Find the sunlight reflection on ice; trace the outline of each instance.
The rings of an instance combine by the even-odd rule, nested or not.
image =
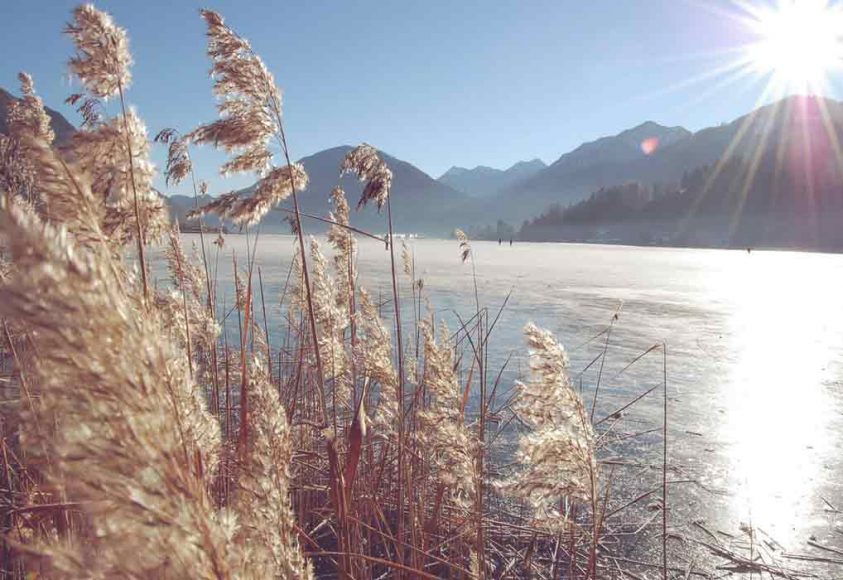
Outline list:
[[[840,348],[842,331],[828,324],[827,310],[837,307],[840,279],[829,279],[818,285],[805,267],[810,257],[794,254],[776,254],[757,253],[747,258],[743,267],[733,270],[728,281],[733,301],[733,310],[728,331],[736,363],[727,382],[723,387],[725,415],[721,431],[728,444],[726,453],[731,463],[734,514],[743,521],[763,528],[783,544],[789,542],[792,524],[809,512],[808,504],[816,501],[815,490],[822,466],[818,459],[829,451],[832,434],[830,430],[832,402],[826,388],[835,350]]]

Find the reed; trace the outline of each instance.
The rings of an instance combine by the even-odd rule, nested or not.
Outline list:
[[[471,241],[458,231],[458,256],[471,262],[475,309],[453,333],[435,319],[410,246],[404,243],[397,263],[392,210],[392,173],[376,148],[365,143],[349,152],[336,175],[353,174],[365,184],[356,208],[385,208],[385,238],[355,228],[344,191],[333,190],[330,216],[312,216],[328,224],[329,255],[318,239],[305,236],[297,200],[309,183],[304,167],[291,161],[281,114],[281,92],[259,55],[216,12],[203,11],[220,118],[183,134],[166,128],[154,139],[169,152],[165,169],[168,186],[190,178],[197,203],[191,219],[213,214],[247,232],[245,258],[232,253],[233,281],[218,280],[225,239],[221,234],[209,245],[200,221],[200,250],[185,252],[177,225],[168,223],[162,200],[152,187],[155,171],[149,159],[151,145],[140,116],[125,100],[131,77],[127,34],[106,14],[88,4],[75,10],[67,30],[78,51],[68,65],[85,90],[71,97],[83,116],[83,127],[63,150],[55,149],[47,117],[29,76],[21,75],[23,98],[9,110],[10,135],[0,138],[2,253],[0,300],[10,372],[9,385],[18,392],[3,404],[4,570],[9,577],[308,578],[315,575],[479,578],[529,576],[605,577],[618,562],[603,554],[609,525],[626,509],[610,500],[611,476],[605,477],[600,453],[618,423],[588,412],[573,382],[564,349],[549,332],[527,325],[529,379],[510,390],[490,367],[489,344],[506,302],[493,310],[481,302]],[[297,242],[279,311],[268,309],[258,258],[261,219],[286,200]],[[254,172],[259,182],[250,195],[223,194],[200,207],[198,194],[206,191],[194,173],[190,148],[208,143],[230,153],[220,172]],[[359,283],[357,235],[386,241],[391,269],[389,297],[383,299]],[[149,282],[149,245],[163,256],[170,278],[159,288]],[[109,119],[97,102],[118,97],[121,115]],[[499,449],[507,439],[518,443],[515,465]],[[284,165],[273,166],[272,142],[281,148]]]

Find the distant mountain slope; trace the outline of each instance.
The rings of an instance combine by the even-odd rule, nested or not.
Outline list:
[[[549,167],[533,177],[514,184],[498,195],[490,206],[498,210],[485,223],[501,219],[516,223],[538,213],[553,203],[564,205],[578,202],[602,187],[609,187],[631,181],[646,183],[677,183],[685,172],[712,163],[731,155],[749,157],[760,147],[764,152],[779,146],[786,135],[793,135],[792,126],[794,119],[803,118],[800,122],[815,127],[807,133],[814,138],[821,133],[815,129],[823,123],[821,117],[826,115],[838,133],[843,127],[843,104],[829,99],[792,97],[758,109],[729,123],[701,130],[692,134],[682,128],[669,128],[653,123],[646,123],[616,136],[588,143],[561,157]],[[647,155],[641,148],[641,141],[652,137],[659,138],[659,145]],[[805,107],[813,110],[806,119]]]
[[[478,166],[472,169],[454,166],[438,178],[439,182],[446,184],[454,189],[476,197],[484,197],[500,191],[505,188],[520,180],[529,178],[546,168],[546,164],[538,158],[530,161],[522,161],[517,163],[505,170],[484,166]]]
[[[514,181],[529,178],[543,170],[548,166],[540,159],[536,158],[529,161],[521,161],[514,164],[505,171],[505,174]]]
[[[538,189],[542,184],[551,182],[554,176],[563,175],[592,167],[638,160],[647,156],[641,145],[650,139],[656,150],[675,144],[691,136],[691,132],[681,127],[667,127],[651,121],[649,121],[613,136],[601,138],[595,141],[583,144],[571,152],[563,155],[546,170],[529,182]]]
[[[437,181],[411,164],[387,154],[381,154],[393,172],[392,204],[394,229],[401,233],[429,233],[442,235],[450,232],[462,223],[457,217],[457,208],[463,208],[469,200],[467,196]],[[309,176],[309,184],[306,190],[298,195],[301,212],[324,217],[331,210],[330,193],[335,186],[341,185],[345,191],[352,209],[356,206],[363,188],[354,176],[339,177],[339,168],[344,157],[352,148],[347,145],[324,150],[300,160]],[[376,232],[386,231],[386,210],[380,216],[372,206],[358,212],[353,210],[351,219],[353,226]],[[273,211],[261,222],[270,229],[287,228],[284,218],[289,214],[282,211]],[[193,199],[185,196],[174,196],[169,199],[177,215],[193,207]],[[307,231],[320,231],[325,229],[325,224],[312,220],[307,220]],[[288,200],[281,207],[291,210],[293,204]],[[248,188],[239,192],[248,196],[252,188]]]
[[[843,103],[814,97],[793,97],[758,110],[727,125],[702,131],[662,152],[647,169],[662,180],[657,186],[640,181],[599,190],[570,208],[552,207],[522,227],[521,238],[535,240],[616,241],[626,243],[646,242],[673,245],[701,245],[743,247],[779,247],[843,251],[843,151],[839,148],[843,130]],[[702,161],[697,169],[688,171],[681,167]],[[677,177],[674,185],[666,184],[665,176]]]
[[[667,127],[649,122],[613,136],[587,143],[564,155],[551,165],[535,173],[538,164],[517,165],[504,172],[488,168],[469,170],[452,169],[437,181],[411,164],[388,155],[383,155],[394,172],[393,206],[395,231],[442,235],[458,227],[466,228],[492,226],[500,220],[514,226],[541,213],[554,203],[562,207],[581,201],[597,190],[631,182],[658,184],[668,190],[677,186],[685,173],[706,166],[739,158],[749,161],[757,154],[760,161],[780,155],[791,164],[802,164],[802,172],[811,176],[814,190],[843,185],[836,175],[843,165],[836,152],[843,156],[843,103],[826,99],[793,97],[758,109],[729,123],[692,133],[678,127]],[[328,214],[330,190],[340,182],[354,207],[362,189],[353,177],[338,178],[339,166],[350,147],[344,146],[321,151],[302,160],[310,176],[310,186],[300,196],[302,211],[322,216]],[[378,232],[386,230],[385,217],[368,208],[351,216],[354,225]],[[480,197],[477,192],[488,191],[491,185],[466,186],[471,180],[500,180],[503,174],[516,174],[523,171],[527,175],[496,192]],[[272,212],[265,222],[270,229],[285,227],[283,211]],[[320,231],[325,225],[311,220],[308,231]],[[793,182],[787,186],[805,192],[805,183]],[[795,179],[799,172],[788,171],[789,179]]]
[[[549,166],[536,174],[517,181],[505,188],[496,198],[496,205],[502,212],[501,219],[520,220],[553,202],[565,203],[578,201],[595,189],[615,184],[630,179],[628,166],[637,163],[645,164],[661,151],[679,144],[692,137],[692,133],[681,127],[666,127],[654,122],[649,121],[613,136],[605,137],[586,143],[563,155]],[[507,211],[510,218],[504,216]]]
[[[56,140],[57,144],[65,144],[76,130],[70,122],[60,113],[47,107],[46,111],[51,120],[51,126],[56,135]],[[11,94],[0,87],[0,133],[6,134],[7,130],[6,120],[9,103],[18,99]]]
[[[498,169],[486,166],[477,166],[472,169],[454,166],[437,179],[439,182],[447,185],[455,189],[472,195],[481,196],[498,190],[503,170]]]

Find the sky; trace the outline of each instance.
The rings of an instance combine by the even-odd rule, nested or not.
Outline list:
[[[714,73],[753,39],[747,27],[728,15],[740,12],[732,0],[427,0],[423,2],[359,0],[205,0],[148,0],[137,2],[101,0],[96,6],[107,11],[129,32],[134,81],[127,95],[153,134],[165,126],[186,130],[216,117],[205,52],[204,25],[197,12],[201,6],[218,10],[263,58],[284,91],[285,120],[292,157],[299,158],[333,146],[367,142],[437,177],[452,165],[507,167],[518,161],[538,157],[549,163],[581,143],[619,132],[649,120],[695,130],[733,120],[758,106],[766,82],[758,75],[727,84],[728,75]],[[17,71],[30,71],[46,104],[63,112],[76,125],[79,116],[62,102],[75,89],[65,66],[74,48],[61,31],[77,2],[61,0],[0,0],[0,17],[4,55],[0,62],[0,86],[17,93]],[[255,180],[248,175],[222,181],[215,173],[224,156],[204,150],[194,155],[199,176],[209,181],[213,191],[243,186]],[[160,167],[164,152],[158,151],[155,158]]]

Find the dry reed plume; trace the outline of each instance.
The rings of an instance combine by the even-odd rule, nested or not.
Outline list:
[[[523,329],[530,352],[531,381],[516,384],[518,394],[513,406],[518,415],[532,430],[520,438],[517,459],[522,469],[504,487],[529,499],[536,510],[539,522],[567,516],[559,513],[559,506],[567,498],[590,502],[596,492],[595,436],[581,397],[574,389],[567,372],[568,360],[563,348],[550,333],[530,323]]]
[[[455,373],[452,352],[447,345],[437,345],[433,329],[429,323],[424,323],[421,328],[424,336],[425,370],[425,385],[433,399],[428,408],[419,413],[419,442],[428,458],[431,472],[437,484],[442,486],[455,504],[469,508],[474,495],[476,473],[474,467],[474,459],[478,442],[465,423],[462,408],[462,391]],[[443,325],[440,331],[440,337],[449,337],[448,327]]]
[[[332,256],[316,238],[305,239],[297,197],[309,185],[304,167],[290,161],[281,111],[281,92],[260,57],[216,12],[202,10],[220,118],[183,134],[166,128],[154,140],[167,147],[166,184],[193,183],[195,198],[206,191],[195,176],[190,147],[209,143],[231,154],[221,173],[256,172],[259,181],[250,193],[221,195],[190,213],[199,223],[199,246],[186,253],[178,225],[169,223],[162,197],[152,188],[156,174],[145,126],[124,95],[132,79],[127,34],[106,14],[89,5],[77,8],[67,29],[77,49],[68,66],[85,90],[69,100],[79,107],[84,125],[62,149],[53,148],[54,134],[29,76],[21,75],[23,97],[9,109],[9,136],[0,137],[3,257],[0,308],[18,395],[6,405],[3,456],[8,490],[4,566],[10,577],[305,578],[332,573],[341,577],[503,577],[557,574],[566,558],[573,576],[597,578],[609,565],[598,561],[600,539],[597,435],[569,376],[564,349],[548,332],[527,325],[531,378],[511,392],[488,377],[489,340],[496,321],[480,302],[470,241],[457,230],[461,260],[472,259],[476,310],[453,334],[421,315],[427,295],[410,247],[402,242],[400,267],[396,262],[391,205],[392,172],[374,146],[363,144],[349,152],[337,172],[354,174],[363,184],[358,210],[372,202],[385,216],[391,267],[391,293],[382,299],[359,284],[356,232],[344,191],[334,188],[327,237]],[[257,257],[260,220],[287,201],[297,239],[279,321],[271,318]],[[208,244],[202,217],[211,213],[246,230],[247,256],[232,255],[233,281],[217,280],[226,245],[221,233]],[[521,422],[517,467],[502,484],[493,428],[504,416]],[[154,243],[170,276],[157,288],[150,283],[145,247]],[[99,100],[119,98],[121,115],[109,118]],[[559,520],[572,532],[570,544],[560,549]],[[285,162],[274,166],[273,145],[279,146]],[[587,552],[588,568],[575,564]]]

